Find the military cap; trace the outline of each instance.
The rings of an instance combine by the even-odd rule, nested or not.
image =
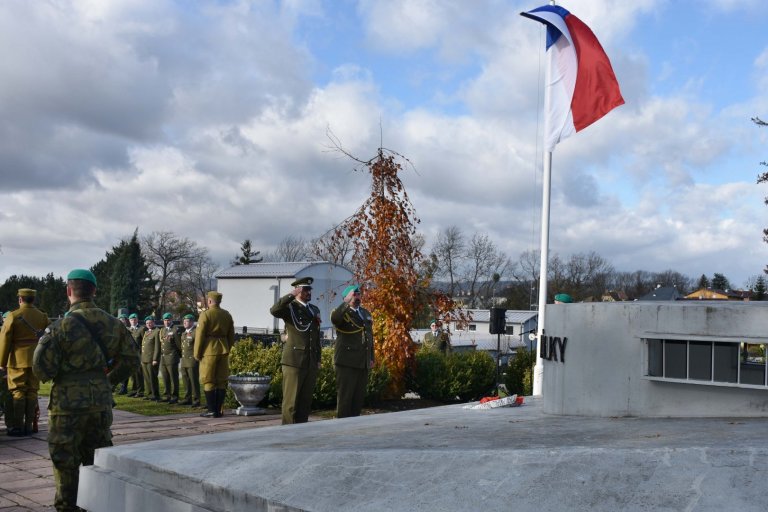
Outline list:
[[[83,280],[91,282],[95,286],[97,286],[96,276],[89,270],[85,269],[73,269],[67,276],[67,280]]]
[[[351,284],[345,288],[342,294],[343,297],[345,297],[352,291],[354,291],[359,292],[360,290],[359,286],[355,284]]]
[[[10,311],[7,311],[3,313],[2,318],[7,318],[8,314],[9,316]]]
[[[36,290],[27,288],[21,288],[20,290],[19,288],[17,293],[18,297],[35,297],[36,295]]]
[[[172,320],[172,314],[170,313],[164,313],[162,317],[163,320]]]
[[[559,294],[555,295],[554,299],[556,302],[567,303],[572,303],[573,301],[572,297],[568,294],[564,293]]]
[[[131,313],[133,314],[130,314],[128,318],[131,319],[135,318],[138,319],[138,315],[135,313]]]
[[[118,317],[118,318],[123,319],[123,318],[127,319],[130,317],[125,313],[121,313]]]
[[[193,320],[195,319],[195,316],[192,314],[187,314],[182,318],[186,319]]]
[[[313,278],[311,277],[306,277],[298,279],[291,283],[291,286],[296,287],[310,287],[310,289],[313,282]]]
[[[149,315],[145,317],[144,321],[153,321],[156,319],[151,315]]]
[[[212,290],[207,293],[207,297],[211,299],[218,300],[222,300],[220,299],[224,296],[220,293]]]

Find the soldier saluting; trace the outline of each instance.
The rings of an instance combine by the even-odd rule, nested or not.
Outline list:
[[[65,317],[48,328],[34,351],[33,364],[34,373],[43,381],[53,380],[49,404],[49,425],[48,442],[56,486],[55,506],[57,510],[78,510],[76,503],[79,478],[79,465],[92,465],[95,449],[112,445],[110,428],[112,423],[112,386],[124,380],[138,365],[138,356],[129,332],[121,322],[95,305],[96,279],[92,272],[77,268],[68,274],[66,293],[71,306]]]
[[[312,397],[321,362],[320,331],[320,309],[310,303],[313,278],[305,277],[292,282],[293,292],[282,297],[269,309],[272,315],[284,321],[287,339],[284,345],[281,359],[283,383],[282,424],[307,423],[311,407]]]

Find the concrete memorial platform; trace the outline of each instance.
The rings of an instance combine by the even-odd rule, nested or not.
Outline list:
[[[684,511],[765,510],[765,485],[768,467],[768,449],[763,441],[768,418],[611,418],[544,415],[541,401],[529,399],[523,407],[471,410],[450,406],[288,426],[280,426],[149,442],[98,450],[94,466],[82,469],[79,505],[93,511],[452,511],[655,510]]]

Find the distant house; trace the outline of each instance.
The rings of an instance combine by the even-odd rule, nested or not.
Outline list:
[[[616,291],[617,290],[608,290],[602,295],[601,300],[603,302],[619,302],[628,300],[628,296],[624,291],[620,290]]]
[[[506,311],[506,333],[499,337],[489,332],[490,320],[490,311],[486,309],[468,309],[464,311],[472,318],[464,329],[457,329],[455,324],[451,323],[448,327],[451,334],[451,344],[455,351],[476,350],[488,351],[495,359],[499,347],[503,362],[519,348],[526,347],[530,348],[531,344],[528,335],[536,330],[538,315],[536,311],[510,310]],[[414,341],[421,343],[428,330],[420,329],[411,332]]]
[[[640,301],[672,301],[679,300],[683,297],[674,286],[657,286],[657,288],[645,295],[637,299]]]
[[[223,296],[222,306],[232,314],[237,332],[241,332],[244,328],[253,332],[269,332],[284,328],[281,321],[271,315],[269,311],[278,298],[292,291],[291,283],[296,279],[308,276],[314,278],[311,303],[321,308],[322,330],[331,330],[330,312],[341,300],[339,296],[344,287],[351,283],[353,276],[351,271],[345,267],[328,262],[271,262],[232,266],[216,273],[217,289]]]
[[[718,300],[741,301],[749,301],[751,297],[751,291],[747,290],[723,290],[707,288],[702,288],[685,296],[686,299],[695,300]]]

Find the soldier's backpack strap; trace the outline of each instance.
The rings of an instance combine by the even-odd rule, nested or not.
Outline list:
[[[91,335],[92,339],[99,347],[104,357],[105,364],[104,369],[105,374],[108,373],[110,360],[107,350],[103,342],[95,330],[93,326],[86,321],[82,316],[74,312],[67,317],[76,319],[79,323],[87,329]]]
[[[19,316],[18,318],[30,329],[33,331],[38,339],[42,337],[45,332],[45,330],[39,330],[34,328],[23,316]]]

